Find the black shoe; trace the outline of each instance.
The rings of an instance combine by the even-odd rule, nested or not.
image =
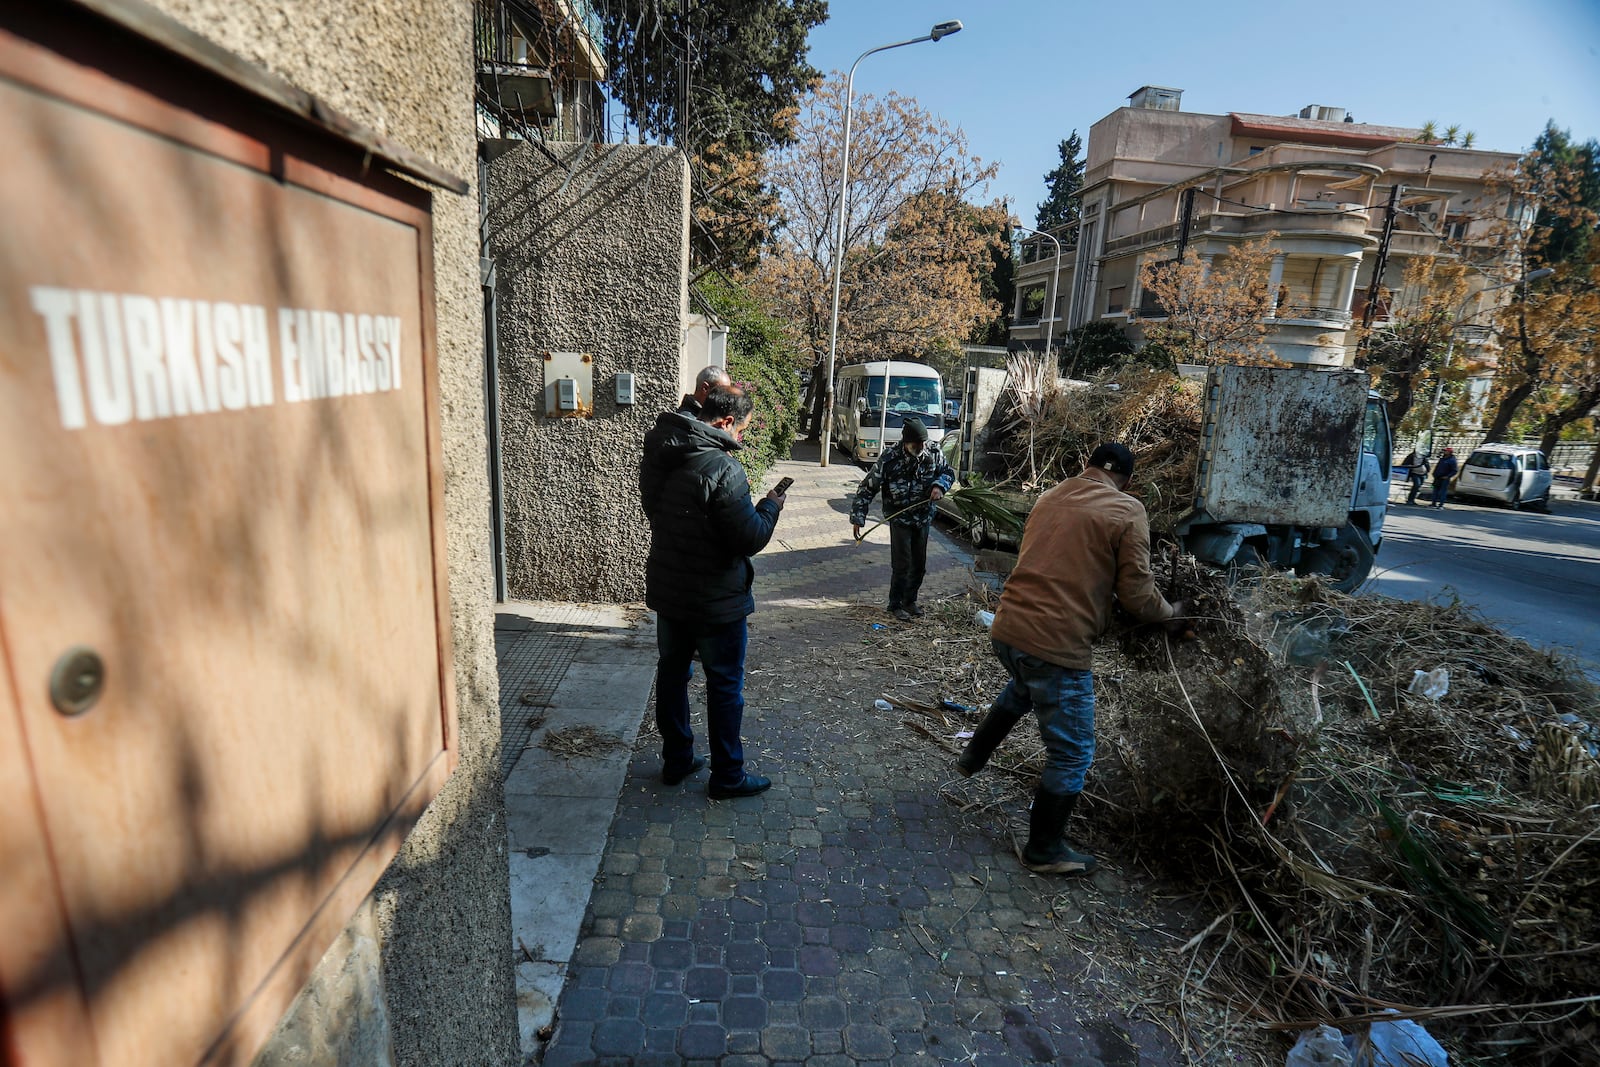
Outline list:
[[[768,777],[746,774],[740,782],[732,786],[720,786],[714,783],[710,784],[707,791],[710,799],[717,800],[754,796],[765,791],[771,787],[772,783]]]
[[[911,617],[919,618],[925,616],[925,610],[919,604],[913,603],[906,606],[905,609]]]
[[[905,608],[899,608],[894,610],[892,614],[898,621],[909,622],[913,617],[910,611]]]
[[[688,767],[680,772],[674,773],[663,769],[661,779],[664,785],[671,786],[676,786],[706,767],[708,762],[707,758],[703,756],[694,758]]]
[[[978,724],[955,764],[957,772],[964,777],[972,777],[985,767],[993,752],[1005,739],[1020,719],[1021,715],[999,714],[992,708]]]
[[[1062,838],[1065,826],[1078,800],[1079,793],[1063,794],[1050,793],[1041,787],[1036,792],[1030,816],[1030,829],[1028,842],[1018,853],[1022,865],[1036,874],[1079,874],[1093,871],[1096,865],[1094,857],[1072,850]]]

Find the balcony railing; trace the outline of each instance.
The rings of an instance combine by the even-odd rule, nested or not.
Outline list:
[[[1320,321],[1344,327],[1349,325],[1352,320],[1351,312],[1343,308],[1305,304],[1288,303],[1278,306],[1274,316],[1279,320],[1291,319]]]

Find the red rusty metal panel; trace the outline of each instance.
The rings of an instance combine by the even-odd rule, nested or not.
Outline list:
[[[426,195],[350,165],[333,174],[291,130],[278,139],[259,114],[237,127],[0,30],[0,200],[7,240],[0,242],[0,592],[0,626],[9,695],[0,705],[0,870],[0,1003],[9,1055],[28,1065],[247,1063],[455,764],[434,337],[431,237]],[[93,649],[104,665],[104,686],[88,711],[67,715],[52,701],[51,672],[75,646]]]

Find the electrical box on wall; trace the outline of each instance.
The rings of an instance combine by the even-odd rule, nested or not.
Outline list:
[[[630,372],[621,372],[616,377],[616,404],[621,405],[631,405],[635,403],[634,394],[634,375]]]
[[[591,417],[593,413],[593,355],[589,353],[545,352],[545,404],[547,416],[556,418]]]

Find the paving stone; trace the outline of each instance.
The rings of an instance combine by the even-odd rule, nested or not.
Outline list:
[[[767,999],[775,1001],[795,1001],[801,999],[804,991],[804,977],[797,971],[770,970],[761,975],[762,993]]]
[[[733,996],[723,1000],[721,1007],[721,1018],[724,1025],[730,1029],[758,1030],[768,1025],[768,1003],[761,998],[754,996]]]
[[[730,1030],[727,1041],[728,1053],[735,1055],[752,1055],[761,1053],[761,1036],[758,1030]]]
[[[634,914],[623,919],[621,925],[621,940],[633,942],[652,942],[660,938],[662,933],[662,920],[658,915]]]
[[[908,999],[886,999],[876,1004],[876,1021],[884,1027],[892,1031],[913,1031],[921,1028],[925,1021],[925,1015],[920,1002]]]
[[[720,1000],[729,993],[729,972],[721,967],[693,967],[686,972],[684,983],[684,996],[700,1000]]]
[[[726,1032],[721,1025],[701,1023],[689,1023],[679,1033],[678,1050],[686,1059],[722,1057],[726,1050]]]
[[[811,1054],[812,1050],[809,1032],[797,1026],[769,1026],[761,1032],[761,1053],[774,1060],[802,1060]]]
[[[887,1059],[895,1053],[895,1047],[892,1032],[880,1026],[861,1024],[852,1024],[845,1027],[843,1032],[845,1051],[856,1060]]]

